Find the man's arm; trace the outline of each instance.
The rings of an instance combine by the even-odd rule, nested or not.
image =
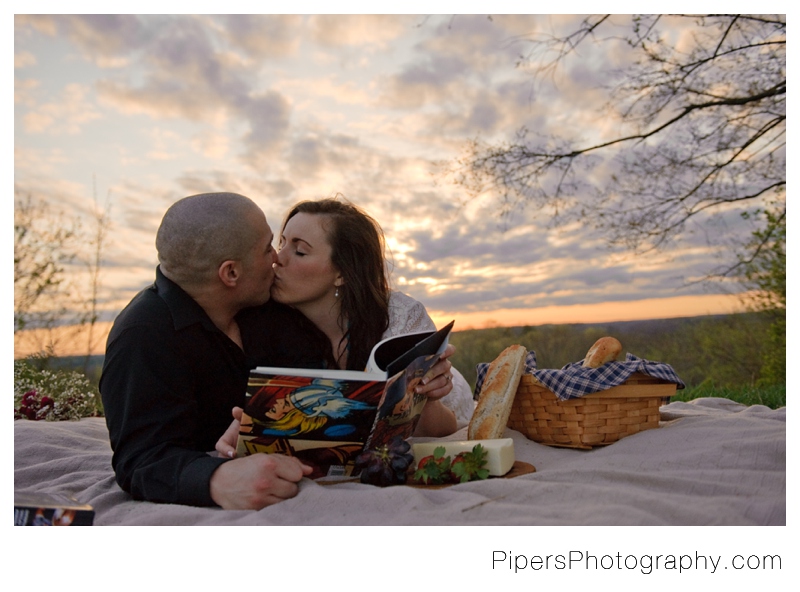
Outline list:
[[[188,340],[195,350],[191,352],[181,340],[159,332],[159,347],[153,346],[156,335],[145,323],[114,334],[107,349],[101,388],[114,456],[112,460],[118,483],[136,499],[201,506],[219,505],[226,508],[259,508],[297,494],[298,481],[313,470],[295,459],[278,455],[256,455],[234,461],[209,455],[206,451],[213,447],[215,435],[222,433],[233,403],[244,396],[246,376],[239,381],[234,365],[227,367],[214,357],[198,354],[203,348],[200,335]],[[216,381],[221,372],[226,379]]]
[[[196,378],[184,366],[190,360],[181,360],[181,350],[178,343],[164,343],[164,335],[145,325],[131,327],[112,335],[107,348],[100,385],[113,453],[112,461],[119,485],[136,499],[201,506],[215,505],[207,487],[212,474],[225,460],[211,457],[205,453],[196,436],[203,431],[198,415],[198,402],[191,396]]]
[[[312,468],[301,463],[297,458],[278,454],[269,454],[259,453],[223,463],[213,474],[210,481],[210,494],[215,503],[225,509],[259,509],[295,496],[299,490],[297,482],[312,472]]]

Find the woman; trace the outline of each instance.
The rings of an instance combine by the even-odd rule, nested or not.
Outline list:
[[[390,290],[385,264],[383,232],[377,222],[355,205],[338,198],[297,203],[286,217],[282,228],[271,298],[298,310],[323,332],[330,344],[326,365],[331,368],[364,370],[371,350],[382,339],[401,334],[435,330],[435,325],[422,304],[403,293]],[[441,376],[428,383],[425,378],[415,389],[428,397],[415,431],[416,436],[445,437],[468,424],[475,407],[469,383],[453,368],[446,375],[451,385],[439,386]],[[234,421],[215,447],[221,456],[234,457],[242,410],[238,407],[233,410]],[[452,354],[452,344],[444,354]]]
[[[377,222],[355,205],[339,198],[299,202],[289,212],[282,227],[271,297],[300,311],[326,335],[331,345],[327,366],[344,369],[363,370],[373,346],[382,339],[399,334],[432,330],[436,327],[422,304],[407,295],[390,289],[384,256],[384,236]],[[469,423],[474,407],[471,390],[463,375],[452,369],[453,390],[442,398],[430,396],[414,435],[446,436]]]

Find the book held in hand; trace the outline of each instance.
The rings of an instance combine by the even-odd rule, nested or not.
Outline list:
[[[415,393],[414,389],[426,374],[439,360],[446,347],[454,321],[439,330],[394,336],[381,341],[372,350],[366,371],[258,367],[251,371],[248,383],[246,400],[237,447],[237,455],[242,456],[259,452],[278,453],[294,456],[314,469],[311,478],[352,476],[354,471],[355,459],[362,450],[383,445],[395,434],[405,439],[412,435],[427,400],[426,396]]]
[[[37,492],[14,492],[14,526],[89,526],[93,524],[94,510],[90,505],[82,504],[70,496]]]

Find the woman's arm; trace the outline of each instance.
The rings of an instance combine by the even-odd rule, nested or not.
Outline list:
[[[441,363],[434,367],[435,371],[431,376],[440,376],[445,373],[452,374],[452,381],[448,384],[441,378],[437,380],[432,379],[419,392],[423,392],[434,399],[444,397],[441,402],[455,414],[456,426],[455,431],[468,425],[475,408],[475,403],[470,385],[461,373],[447,361],[447,366],[442,368]],[[393,291],[390,300],[390,326],[384,334],[383,338],[398,334],[430,330],[435,330],[436,326],[422,303],[401,292]],[[455,348],[451,343],[442,358],[448,358],[455,352]]]
[[[454,412],[444,405],[441,400],[428,400],[424,407],[413,436],[426,437],[441,437],[449,435],[457,430],[457,424]]]

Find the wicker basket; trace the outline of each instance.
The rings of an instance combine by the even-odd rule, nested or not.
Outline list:
[[[526,435],[529,439],[546,445],[585,449],[610,444],[628,435],[659,426],[660,412],[659,408],[676,390],[676,384],[635,372],[625,383],[607,390],[564,401],[558,399],[554,393],[534,381],[532,375],[523,375],[517,391],[507,426]]]

